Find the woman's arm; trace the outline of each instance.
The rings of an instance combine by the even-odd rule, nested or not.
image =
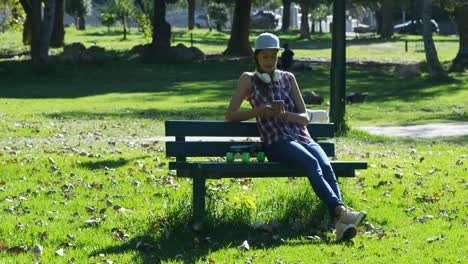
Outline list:
[[[296,80],[293,74],[289,73],[288,72],[289,76],[290,74],[292,87],[291,86],[293,98],[296,108],[296,112],[286,112],[281,115],[281,118],[286,121],[289,122],[297,123],[306,126],[310,122],[309,117],[306,110],[305,104],[300,91]]]
[[[243,100],[249,96],[251,89],[251,81],[252,77],[250,73],[244,72],[240,77],[237,84],[234,94],[231,99],[225,116],[225,121],[242,121],[257,117],[257,116],[264,117],[274,117],[280,115],[279,110],[271,108],[271,105],[264,105],[257,108],[252,109],[248,110],[239,110]]]

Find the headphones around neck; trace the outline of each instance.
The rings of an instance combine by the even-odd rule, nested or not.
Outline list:
[[[261,81],[265,83],[270,84],[272,80],[269,74],[265,73],[261,73],[256,70],[255,69],[255,74]],[[277,82],[280,78],[280,71],[278,70],[274,70],[272,76],[273,74],[273,81]]]

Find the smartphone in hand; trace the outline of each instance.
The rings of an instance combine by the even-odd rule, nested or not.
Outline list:
[[[285,111],[284,100],[273,100],[272,104],[272,108],[276,110],[278,110],[282,113],[286,112]]]

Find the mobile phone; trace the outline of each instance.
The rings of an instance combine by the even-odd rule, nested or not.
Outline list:
[[[284,100],[273,100],[272,102],[272,106],[273,108],[281,111],[282,112],[284,112]]]

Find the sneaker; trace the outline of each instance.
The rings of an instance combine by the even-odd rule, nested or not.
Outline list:
[[[362,223],[365,218],[367,214],[365,211],[355,212],[351,210],[347,209],[340,215],[339,220],[346,224],[352,224],[356,226],[358,226]]]
[[[337,242],[350,240],[350,239],[354,238],[357,232],[357,229],[355,225],[353,224],[348,224],[344,223],[340,220],[335,224],[335,228],[336,240]]]

